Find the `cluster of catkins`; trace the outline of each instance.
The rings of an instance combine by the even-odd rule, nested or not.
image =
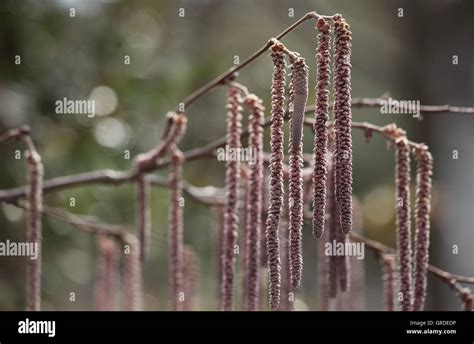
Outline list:
[[[279,309],[282,284],[279,228],[283,222],[289,227],[282,232],[287,233],[288,252],[285,256],[291,287],[285,288],[294,290],[301,285],[303,265],[302,247],[304,207],[303,172],[303,127],[308,91],[308,68],[304,59],[299,54],[288,51],[284,45],[274,39],[271,51],[273,66],[271,100],[270,159],[269,188],[267,217],[264,224],[269,288],[269,303],[271,309]],[[247,170],[238,159],[230,159],[226,164],[226,201],[223,207],[222,231],[218,232],[220,284],[220,309],[232,311],[234,300],[235,260],[239,220],[239,187],[242,170],[246,170],[248,189],[245,194],[244,245],[243,305],[245,310],[257,310],[259,303],[259,280],[263,166],[263,107],[260,99],[253,95],[249,95],[245,88],[229,80],[226,148],[236,151],[241,148],[242,120],[242,104],[249,108],[249,148],[255,152],[255,159]],[[334,152],[331,152],[331,162],[334,166],[333,176],[327,182],[329,90],[329,44],[330,24],[324,19],[318,19],[317,26],[319,32],[317,74],[314,155],[315,159],[313,181],[314,188],[313,207],[313,234],[319,238],[323,233],[326,210],[326,190],[330,188],[334,200],[330,208],[332,215],[332,235],[339,241],[345,241],[352,224],[352,179],[350,66],[350,35],[349,26],[339,15],[334,18],[335,36],[334,59],[335,101],[334,105],[335,133]],[[288,197],[288,219],[282,222],[284,198],[284,134],[286,70],[285,54],[289,56],[291,71],[288,108],[290,136],[289,141]],[[348,280],[346,259],[338,259],[336,269],[342,290],[347,289]],[[146,170],[148,163],[143,164]]]
[[[248,143],[249,148],[254,152],[253,159],[247,166],[241,165],[238,158],[227,161],[226,178],[226,202],[224,206],[224,214],[222,232],[218,232],[219,240],[220,265],[219,263],[221,293],[220,306],[221,310],[232,310],[234,306],[234,291],[236,247],[238,241],[239,213],[238,203],[239,199],[239,183],[242,172],[247,180],[245,195],[243,233],[243,294],[243,309],[250,311],[255,311],[259,309],[261,251],[260,247],[261,241],[263,178],[263,133],[264,109],[261,98],[243,91],[242,87],[230,85],[228,95],[227,140],[227,147],[234,150],[241,148],[240,138],[242,131],[242,105],[245,105],[249,112],[248,129],[249,136]]]
[[[294,299],[285,299],[301,285],[303,266],[302,247],[304,208],[309,189],[303,179],[303,126],[308,95],[308,66],[299,54],[288,51],[284,45],[274,39],[271,49],[272,72],[269,177],[266,220],[262,222],[264,166],[263,140],[264,108],[260,99],[232,80],[229,80],[226,148],[238,153],[241,147],[243,105],[248,109],[248,145],[254,159],[246,165],[240,163],[240,157],[226,161],[226,202],[219,207],[219,229],[218,234],[220,305],[221,310],[232,310],[234,306],[235,261],[238,248],[239,208],[239,191],[242,174],[246,182],[243,231],[243,310],[255,311],[259,309],[262,228],[265,234],[270,309],[292,309]],[[352,227],[352,194],[351,34],[348,23],[339,14],[332,17],[334,39],[331,55],[331,23],[321,16],[317,21],[318,39],[316,61],[316,99],[313,129],[314,134],[312,176],[312,232],[314,237],[332,243],[346,243]],[[146,259],[150,234],[150,180],[147,174],[155,169],[163,157],[168,154],[170,197],[169,220],[169,258],[170,301],[172,310],[190,310],[194,308],[198,271],[198,261],[192,249],[183,245],[182,172],[184,156],[177,146],[186,128],[185,114],[170,113],[169,118],[171,125],[160,144],[148,152],[136,157],[132,176],[137,184],[137,236],[128,233],[120,239],[128,249],[122,260],[122,281],[125,300],[124,309],[141,310],[141,265]],[[397,275],[400,290],[402,310],[423,310],[426,296],[429,242],[432,158],[426,146],[415,144],[416,171],[415,240],[412,246],[410,195],[410,150],[413,145],[401,133],[396,141],[397,254],[383,256],[385,300],[386,310],[397,310],[394,300]],[[112,290],[115,283],[119,251],[112,239],[106,236],[98,236],[99,264],[96,292],[96,307],[101,310],[115,309],[115,295]],[[42,181],[43,167],[39,156],[31,145],[27,158],[30,182],[27,194],[28,204],[28,241],[41,241]],[[346,291],[349,287],[350,260],[346,255],[325,257],[324,262],[324,296],[335,299],[339,290]],[[28,310],[40,310],[40,259],[29,262],[28,270]],[[329,130],[329,95],[331,56],[333,60],[333,127]],[[289,118],[288,167],[284,162],[284,121],[287,113]],[[288,109],[285,104],[287,55],[291,66]],[[286,179],[288,183],[288,210],[283,213]],[[464,292],[465,303],[472,306],[472,297]],[[286,246],[281,257],[280,238]],[[282,272],[286,280],[282,285]]]
[[[352,168],[350,58],[351,50],[349,26],[341,16],[334,16],[335,41],[333,54],[334,58],[334,152],[328,152],[329,89],[330,75],[330,23],[321,17],[317,22],[317,28],[320,33],[318,38],[317,57],[316,105],[314,127],[313,218],[313,235],[320,239],[326,226],[331,229],[331,237],[338,241],[344,241],[352,226]],[[302,178],[303,156],[302,130],[306,103],[308,95],[308,69],[303,58],[294,53],[290,54],[291,72],[289,99],[290,134],[289,163],[289,253],[290,275],[293,288],[300,286],[303,266],[302,255],[303,196],[303,182]],[[281,286],[278,229],[281,217],[283,193],[283,133],[285,72],[284,47],[278,42],[272,46],[272,56],[274,67],[272,83],[272,111],[270,177],[270,196],[268,214],[266,224],[267,250],[270,290],[270,307],[278,310]],[[340,281],[342,291],[347,288],[347,271],[345,262],[334,261],[334,267],[329,269],[332,279]],[[330,158],[334,176],[328,179],[328,158]],[[326,207],[327,189],[333,196],[333,202]],[[325,225],[326,211],[330,209],[331,217],[329,225]]]
[[[268,271],[270,309],[279,309],[282,286],[281,276],[282,268],[279,229],[284,222],[288,226],[287,234],[288,254],[284,266],[288,266],[291,289],[295,290],[301,283],[303,264],[302,248],[304,204],[303,177],[303,125],[308,92],[308,68],[304,59],[298,54],[288,51],[284,45],[275,40],[271,46],[273,66],[271,99],[270,160],[268,210],[265,225],[266,252]],[[313,234],[320,239],[326,226],[330,228],[330,238],[344,243],[352,225],[352,171],[350,57],[351,49],[349,26],[341,16],[334,16],[335,43],[333,52],[334,60],[334,138],[333,151],[328,151],[330,55],[330,23],[321,17],[316,24],[320,33],[317,51],[317,72],[314,153],[313,192]],[[261,162],[261,121],[263,117],[263,109],[258,101],[252,97],[246,96],[245,104],[249,106],[251,113],[249,131],[249,147],[257,151],[257,164],[251,164],[249,191],[246,200],[248,213],[245,226],[244,309],[256,311],[258,304],[258,279],[260,223],[259,214],[262,201],[258,194],[261,190],[262,169]],[[226,184],[227,200],[224,208],[224,223],[222,237],[221,268],[221,309],[230,310],[233,306],[233,291],[235,248],[237,241],[238,217],[238,188],[240,173],[239,161],[227,161]],[[228,99],[229,107],[227,138],[227,147],[233,149],[240,148],[241,121],[242,88],[230,85]],[[284,198],[284,136],[286,69],[285,55],[289,56],[291,67],[288,108],[289,121],[288,220],[282,221]],[[348,260],[343,257],[331,261],[330,276],[344,292],[348,287]],[[328,159],[330,159],[332,175],[328,179]],[[331,195],[330,204],[326,205],[327,189]],[[325,225],[327,211],[331,220]],[[335,298],[335,290],[330,294]]]
[[[301,285],[303,268],[302,249],[304,206],[312,187],[312,232],[314,237],[331,243],[346,244],[353,225],[352,183],[351,36],[348,23],[338,14],[332,17],[334,39],[331,55],[331,23],[321,16],[315,27],[319,31],[317,50],[312,178],[303,178],[303,130],[308,92],[308,66],[300,55],[290,51],[277,40],[272,40],[271,55],[273,65],[271,99],[271,116],[268,196],[263,194],[264,162],[263,141],[264,109],[261,98],[247,92],[246,88],[229,79],[226,148],[239,153],[241,146],[243,105],[248,109],[248,145],[254,159],[246,165],[240,163],[240,155],[226,162],[226,202],[218,207],[219,228],[218,235],[220,308],[225,311],[234,309],[235,262],[238,249],[239,209],[239,191],[242,174],[246,181],[244,202],[242,300],[244,310],[253,311],[259,310],[262,228],[265,234],[270,309],[292,309],[294,305],[294,291]],[[170,196],[169,219],[169,264],[170,302],[172,310],[193,310],[195,302],[199,264],[194,251],[183,244],[182,173],[185,157],[177,146],[185,131],[186,121],[184,114],[170,113],[168,117],[170,126],[161,142],[153,149],[136,157],[132,176],[137,186],[137,236],[125,232],[120,239],[126,249],[122,258],[122,285],[125,310],[140,310],[142,306],[141,268],[146,259],[151,229],[150,216],[150,178],[146,175],[155,169],[168,154]],[[385,133],[396,138],[396,197],[397,253],[383,255],[385,302],[386,310],[397,310],[395,287],[399,285],[400,310],[422,310],[426,299],[430,221],[431,183],[433,160],[426,145],[410,143],[400,130]],[[118,278],[119,251],[114,239],[106,235],[98,235],[99,257],[96,290],[96,307],[100,310],[116,310],[114,287]],[[27,240],[41,244],[41,226],[43,165],[31,141],[23,137],[29,148],[26,159],[29,175]],[[322,309],[328,309],[328,299],[335,299],[339,291],[348,291],[350,278],[350,261],[347,255],[323,258],[323,276]],[[27,310],[40,310],[41,259],[29,261],[27,271]],[[412,147],[416,162],[416,191],[414,244],[412,246],[410,192],[410,155]],[[331,56],[333,60],[333,125],[329,131],[329,94]],[[289,118],[288,167],[284,162],[284,121],[287,113]],[[464,289],[459,293],[467,310],[472,308],[473,298],[469,290]],[[285,105],[287,54],[291,69],[287,109]],[[264,195],[267,206],[266,220],[262,221]],[[286,179],[289,198],[284,202]],[[285,245],[280,255],[281,242]]]
[[[406,138],[402,136],[396,141],[396,211],[397,233],[397,247],[399,271],[399,281],[401,310],[408,311],[414,310],[418,311],[423,310],[426,297],[428,259],[429,255],[430,210],[431,198],[431,178],[433,166],[433,159],[426,145],[417,145],[414,150],[416,165],[416,188],[414,252],[412,246],[410,191],[410,144]]]

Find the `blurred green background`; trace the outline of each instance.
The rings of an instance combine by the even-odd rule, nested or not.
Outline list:
[[[469,1],[379,1],[375,0],[277,1],[223,0],[195,1],[2,0],[0,4],[0,132],[26,123],[32,127],[32,135],[45,164],[45,179],[100,169],[127,170],[132,161],[124,159],[124,151],[129,150],[132,157],[154,146],[161,135],[166,113],[191,92],[231,66],[236,55],[242,60],[307,12],[314,10],[321,14],[342,13],[351,25],[353,34],[353,97],[377,97],[387,92],[394,98],[420,101],[425,104],[473,105],[474,62],[473,25],[474,3]],[[406,129],[411,140],[427,143],[432,148],[435,164],[431,263],[460,274],[474,275],[473,230],[473,148],[471,135],[474,121],[469,115],[428,114],[422,122],[405,115],[382,115],[378,108],[353,110],[353,119],[382,125],[393,122]],[[94,308],[95,241],[92,237],[66,224],[44,217],[43,310],[88,310]],[[394,246],[393,150],[387,150],[385,142],[377,136],[367,145],[362,132],[354,130],[354,192],[362,204],[365,235],[389,245]],[[102,222],[133,225],[135,213],[135,191],[132,185],[110,186],[89,185],[45,195],[45,204],[64,208],[72,213],[96,216]],[[199,309],[212,311],[217,305],[215,236],[208,208],[186,197],[185,216],[185,240],[198,254],[200,266]],[[168,190],[156,186],[152,192],[153,239],[150,258],[144,267],[145,309],[150,310],[168,309],[167,230]],[[203,145],[225,134],[225,88],[217,88],[188,108],[188,130],[180,146],[183,151]],[[0,310],[24,309],[25,258],[0,257]],[[298,295],[298,309],[318,309],[317,242],[311,238],[309,227],[305,226],[305,261],[303,285]],[[265,55],[243,70],[238,80],[262,98],[268,110],[272,61]],[[310,89],[314,88],[316,31],[311,20],[282,40],[288,47],[306,57],[311,72]],[[185,179],[196,186],[224,186],[224,165],[213,159],[188,163],[185,167]],[[25,185],[24,161],[14,159],[14,151],[21,148],[15,141],[1,146],[0,189]],[[383,309],[381,272],[378,261],[366,251],[366,310]],[[2,203],[0,211],[0,240],[24,240],[25,216],[23,211]],[[460,304],[447,286],[430,277],[427,310],[458,310]],[[54,101],[64,99],[95,99],[99,116],[91,118],[81,115],[57,115]],[[305,152],[311,152],[312,135],[306,131]],[[452,65],[452,55],[459,55],[459,65]],[[69,207],[69,197],[76,197],[76,207]],[[76,292],[76,302],[69,302],[69,292]],[[459,245],[459,254],[452,255],[452,245]],[[453,149],[459,151],[459,160],[452,160]],[[404,18],[397,17],[399,8],[403,8]],[[314,92],[310,92],[309,104],[314,103]],[[185,9],[185,17],[179,17],[179,8]],[[130,65],[123,63],[126,56],[130,56]],[[21,64],[15,64],[16,55],[21,57]],[[75,9],[75,17],[70,16],[70,8]]]

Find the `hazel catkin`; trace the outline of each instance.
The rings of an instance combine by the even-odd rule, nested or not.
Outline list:
[[[352,121],[351,106],[351,65],[350,61],[351,53],[351,32],[347,23],[340,15],[334,16],[334,30],[335,34],[334,51],[334,105],[333,109],[334,113],[335,147],[335,191],[340,215],[341,229],[345,234],[349,233],[352,227],[352,139],[351,134],[352,130],[351,125]]]
[[[313,127],[314,135],[314,141],[313,152],[314,156],[313,183],[313,210],[312,229],[314,237],[319,238],[322,236],[324,230],[326,199],[327,161],[326,161],[328,138],[328,132],[327,125],[329,118],[329,86],[330,72],[329,67],[330,61],[329,44],[330,46],[329,25],[325,19],[320,18],[317,23],[317,28],[320,32],[318,36],[317,59],[317,75],[316,96],[315,119]]]

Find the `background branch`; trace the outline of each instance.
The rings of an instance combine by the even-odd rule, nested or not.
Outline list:
[[[108,169],[88,172],[67,176],[57,177],[44,181],[43,190],[46,193],[72,187],[76,187],[80,185],[97,184],[112,185],[116,186],[125,183],[135,181],[138,175],[135,170],[125,171],[116,171]],[[195,160],[208,157],[213,157],[216,149],[224,146],[226,142],[226,137],[224,136],[203,146],[186,151],[184,155],[186,163]],[[395,141],[400,134],[396,133],[402,129],[397,128],[395,124],[391,124],[383,127],[374,125],[366,122],[353,122],[352,127],[360,130],[375,132],[390,140]],[[24,196],[26,192],[26,186],[11,188],[13,189],[0,190],[0,201],[11,202]],[[163,186],[167,183],[158,176],[150,176],[151,183],[157,185]],[[189,195],[194,196],[195,189],[189,185],[184,185],[184,191]],[[161,161],[156,164],[155,170],[165,167],[169,165],[169,160]],[[313,122],[312,118],[305,118],[305,125],[312,128]],[[271,119],[267,118],[262,126],[267,127],[271,124]],[[244,128],[242,132],[242,137],[248,136],[248,128]],[[194,197],[202,202],[207,203],[208,199]],[[417,147],[420,144],[409,141],[410,145]],[[332,122],[328,125],[332,126]]]

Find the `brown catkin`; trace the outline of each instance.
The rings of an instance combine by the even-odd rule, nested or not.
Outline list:
[[[328,240],[328,233],[326,230],[322,235],[320,240],[318,244],[318,274],[319,272],[320,300],[319,302],[320,306],[320,311],[328,311],[329,309],[329,263],[330,257],[325,254],[325,245]]]
[[[26,198],[28,202],[27,217],[27,225],[26,242],[37,244],[37,259],[29,259],[27,265],[27,311],[39,311],[41,306],[41,268],[42,260],[41,256],[42,236],[41,215],[43,203],[43,166],[41,158],[34,148],[30,138],[26,138],[30,147],[27,153],[26,157],[29,180],[27,188]]]
[[[292,59],[291,68],[291,78],[290,87],[291,91],[290,102],[290,146],[290,150],[298,150],[302,143],[304,115],[308,96],[308,67],[305,62],[305,58],[297,57]]]
[[[396,141],[396,171],[395,175],[396,181],[396,213],[397,235],[397,248],[400,277],[400,289],[403,299],[401,303],[401,310],[410,312],[413,308],[412,281],[412,257],[411,234],[410,196],[410,149],[406,138],[402,137]]]
[[[339,287],[342,292],[346,292],[350,287],[350,257],[344,253],[342,256],[337,256],[337,271],[339,283]],[[348,241],[348,237],[343,234],[341,230],[337,230],[335,235],[337,244],[342,243],[344,246]]]
[[[291,277],[289,259],[289,225],[288,214],[286,210],[285,213],[282,217],[280,225],[281,260],[281,272],[282,276],[281,297],[279,311],[294,311],[294,289],[291,282]]]
[[[426,297],[427,281],[427,271],[429,255],[430,220],[431,198],[431,193],[432,183],[431,179],[433,167],[433,158],[425,145],[415,149],[416,171],[416,190],[415,213],[415,242],[414,279],[414,300],[413,311],[419,311],[423,310]]]
[[[241,271],[241,295],[242,309],[246,309],[247,295],[247,276],[246,272],[249,265],[247,254],[247,226],[249,215],[248,206],[250,190],[250,170],[247,164],[241,164],[241,182],[240,195],[241,199],[240,205],[241,219],[241,223],[243,223],[241,236],[240,234],[239,239],[239,251]]]
[[[169,221],[169,245],[170,259],[169,263],[170,283],[170,289],[171,293],[170,297],[171,307],[172,311],[179,311],[183,310],[185,294],[183,295],[184,291],[183,284],[183,224],[182,195],[182,168],[184,161],[184,156],[178,149],[174,149],[172,156],[169,175],[171,195],[170,196]]]
[[[128,233],[123,239],[124,243],[124,253],[122,265],[122,279],[124,298],[124,307],[126,311],[140,311],[142,308],[142,280],[141,273],[140,250],[139,242],[136,237]]]
[[[137,224],[137,229],[140,245],[140,260],[142,263],[144,262],[149,250],[149,240],[151,231],[150,212],[150,183],[148,177],[144,174],[140,174],[137,179]]]
[[[234,287],[235,271],[235,247],[237,243],[238,227],[239,223],[238,212],[238,192],[240,176],[240,163],[238,158],[228,160],[226,164],[226,202],[224,216],[225,216],[224,225],[224,238],[223,257],[222,301],[221,309],[225,311],[229,311],[233,310]],[[237,151],[241,146],[240,138],[242,129],[241,124],[242,117],[241,110],[242,112],[240,91],[238,88],[231,86],[228,92],[228,96],[227,139],[227,148],[233,151]]]
[[[280,299],[281,279],[279,227],[278,228],[282,212],[282,208],[284,192],[283,187],[283,163],[284,153],[283,149],[284,137],[283,131],[284,115],[285,71],[285,64],[283,48],[282,44],[274,44],[271,55],[273,62],[272,91],[272,100],[271,117],[272,121],[271,130],[271,139],[270,143],[271,147],[270,167],[269,204],[267,218],[265,223],[266,229],[266,237],[269,283],[269,303],[271,309],[276,310],[279,308]]]
[[[343,294],[342,300],[346,310],[357,311],[361,311],[365,310],[365,291],[366,287],[365,280],[365,264],[364,259],[360,259],[360,257],[354,255],[350,257],[348,262],[350,274],[350,288],[347,293]],[[356,234],[364,235],[364,210],[360,201],[356,197],[352,200],[354,208],[353,207],[354,219],[352,229]]]
[[[184,305],[183,309],[186,311],[191,311],[195,309],[196,305],[197,296],[199,279],[199,263],[198,258],[196,254],[192,248],[184,246],[184,254],[183,258],[184,262],[183,266],[184,288]]]
[[[349,233],[352,227],[352,149],[351,126],[352,119],[351,108],[351,65],[350,61],[351,51],[351,33],[349,30],[349,26],[341,16],[338,15],[334,17],[334,30],[335,34],[334,51],[334,105],[333,109],[334,113],[335,145],[335,191],[340,215],[341,229],[345,234]]]
[[[116,310],[116,287],[118,279],[118,248],[114,239],[104,235],[98,235],[97,238],[98,254],[97,273],[95,289],[95,308],[99,311],[111,311]]]
[[[258,310],[259,302],[259,292],[260,280],[259,275],[261,254],[260,250],[261,240],[263,175],[263,132],[264,108],[260,99],[254,95],[250,95],[244,100],[250,111],[249,128],[249,148],[254,151],[254,159],[250,167],[250,179],[248,185],[248,196],[245,237],[245,248],[246,259],[245,280],[244,285],[246,290],[245,292],[244,309],[248,311],[254,311]]]
[[[326,211],[328,215],[328,221],[326,222],[328,243],[332,246],[338,241],[338,232],[340,232],[340,224],[336,199],[335,197],[334,182],[334,157],[333,153],[328,152],[327,157],[328,164],[327,193],[328,200],[326,206]],[[338,257],[334,255],[330,255],[327,259],[327,295],[331,298],[336,298],[338,290]]]
[[[291,282],[291,278],[289,258],[289,214],[288,199],[283,203],[282,217],[279,226],[281,261],[281,294],[279,311],[292,311],[295,309],[294,298],[294,289]],[[284,170],[284,190],[285,194],[288,193],[289,183],[288,184],[289,174]]]
[[[319,238],[322,236],[324,229],[326,197],[327,164],[326,159],[328,139],[328,132],[327,125],[329,117],[329,96],[330,70],[329,66],[330,62],[330,55],[329,51],[330,41],[330,29],[329,24],[325,19],[320,18],[317,23],[317,28],[321,34],[318,35],[317,60],[317,76],[316,95],[315,118],[313,127],[314,135],[314,146],[313,150],[314,156],[313,183],[313,208],[312,231],[314,237]]]
[[[383,282],[384,302],[384,306],[386,311],[395,311],[396,309],[395,299],[396,279],[396,257],[391,254],[386,254],[382,256],[383,266]]]
[[[291,64],[291,82],[290,125],[290,147],[289,168],[290,172],[289,181],[289,251],[291,282],[294,288],[298,288],[301,283],[303,265],[302,244],[303,208],[303,180],[302,176],[303,158],[303,151],[302,134],[304,113],[308,94],[308,69],[303,58],[298,58]]]
[[[224,216],[224,205],[215,205],[211,207],[212,217],[213,220],[211,225],[213,226],[215,232],[216,242],[215,240],[216,256],[216,268],[217,274],[216,278],[217,280],[218,302],[217,309],[221,309],[223,302],[222,288],[223,274],[223,250],[224,242],[223,244]]]
[[[352,255],[347,257],[347,260],[349,276],[348,286],[350,286],[347,291],[341,294],[337,299],[336,310],[353,311],[361,311],[366,310],[365,293],[366,286],[365,281],[365,267],[364,260],[357,255]],[[354,196],[353,201],[353,212],[354,216],[353,225],[353,233],[363,235],[363,227],[364,229],[363,220],[364,215],[363,212],[362,205]]]

